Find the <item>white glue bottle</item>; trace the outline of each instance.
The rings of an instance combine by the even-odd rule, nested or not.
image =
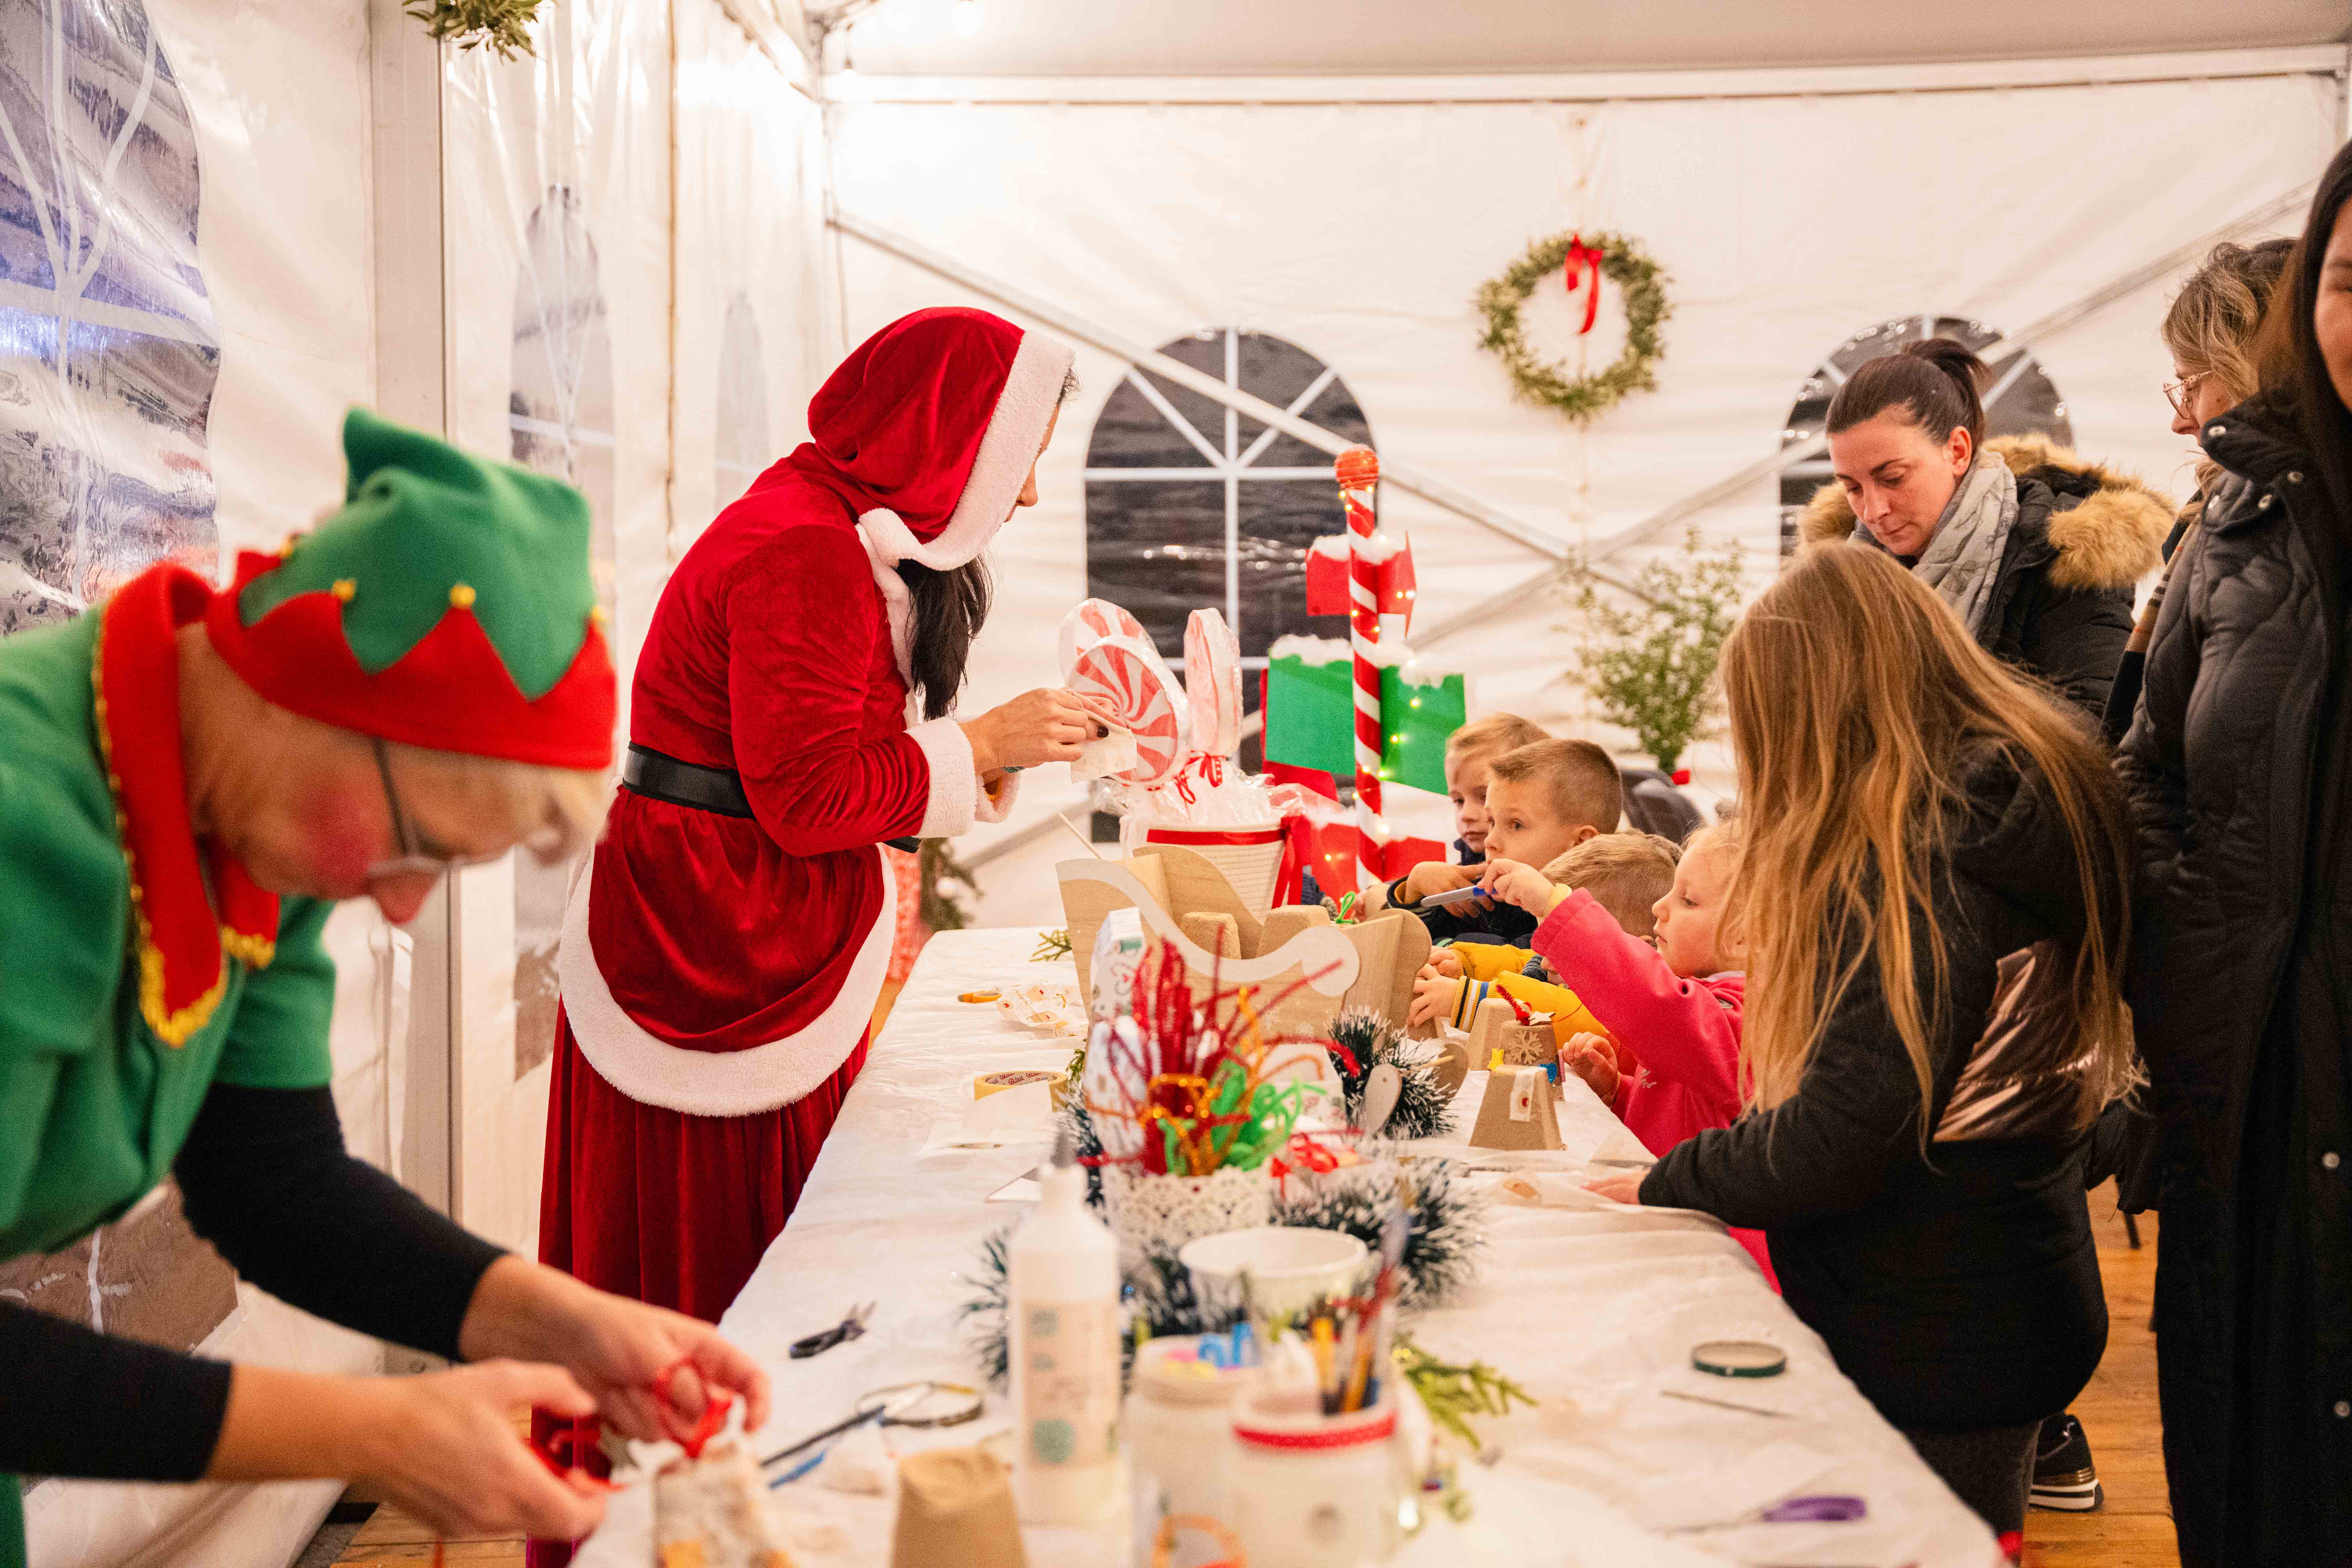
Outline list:
[[[1042,1177],[1043,1202],[1014,1234],[1009,1247],[1010,1370],[1016,1453],[1015,1481],[1022,1519],[1038,1524],[1090,1525],[1106,1522],[1129,1500],[1117,1430],[1120,1409],[1119,1275],[1116,1240],[1087,1207],[1085,1174],[1066,1130],[1057,1142],[1052,1166]]]

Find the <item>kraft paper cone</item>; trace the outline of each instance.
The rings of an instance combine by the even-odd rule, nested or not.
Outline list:
[[[899,1500],[892,1546],[891,1568],[1028,1568],[1008,1471],[1000,1462],[977,1447],[928,1450],[899,1460]]]

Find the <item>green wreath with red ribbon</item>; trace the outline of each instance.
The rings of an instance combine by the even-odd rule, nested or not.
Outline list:
[[[1658,328],[1671,315],[1663,268],[1631,238],[1607,231],[1587,237],[1571,231],[1539,240],[1509,270],[1480,286],[1475,302],[1486,323],[1480,345],[1501,358],[1519,396],[1583,424],[1617,405],[1631,392],[1655,389],[1654,367],[1664,353]],[[1560,275],[1569,292],[1584,289],[1585,314],[1580,331],[1591,332],[1597,316],[1600,280],[1604,275],[1620,288],[1628,327],[1624,349],[1605,369],[1577,377],[1539,357],[1528,343],[1520,321],[1520,307],[1546,279]]]

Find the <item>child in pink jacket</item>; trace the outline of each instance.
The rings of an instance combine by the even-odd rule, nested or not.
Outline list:
[[[1503,859],[1488,864],[1481,883],[1494,896],[1538,916],[1533,947],[1615,1038],[1580,1034],[1560,1048],[1561,1067],[1583,1079],[1654,1156],[1706,1129],[1728,1126],[1743,1110],[1738,1058],[1744,1002],[1743,944],[1721,924],[1738,850],[1729,828],[1702,829],[1686,847],[1671,891],[1654,907],[1655,935],[1651,942],[1629,934],[1591,895],[1557,887],[1533,868]],[[1735,1228],[1730,1233],[1749,1250],[1778,1289],[1762,1232]]]

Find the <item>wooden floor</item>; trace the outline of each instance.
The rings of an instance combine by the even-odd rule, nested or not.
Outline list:
[[[2111,1322],[2107,1352],[2094,1382],[2072,1408],[2085,1428],[2107,1496],[2104,1510],[2078,1515],[2032,1510],[2026,1523],[2026,1568],[2178,1568],[2178,1558],[2166,1497],[2159,1442],[2154,1343],[2147,1327],[2154,1277],[2156,1215],[2141,1216],[2142,1249],[2130,1249],[2109,1188],[2091,1196]],[[434,1535],[415,1521],[389,1505],[380,1507],[352,1537],[338,1561],[341,1568],[430,1563]],[[519,1539],[479,1538],[448,1542],[443,1560],[474,1568],[522,1568],[523,1546]]]
[[[2148,1328],[2154,1279],[2158,1215],[2139,1216],[2140,1249],[2131,1249],[2109,1185],[2089,1194],[2111,1324],[2105,1355],[2092,1383],[2072,1407],[2084,1427],[2105,1490],[2105,1506],[2097,1512],[2073,1514],[2030,1510],[2026,1530],[2028,1568],[2071,1568],[2096,1563],[2105,1568],[2178,1568],[2179,1558],[2167,1500],[2161,1455],[2154,1338]]]

